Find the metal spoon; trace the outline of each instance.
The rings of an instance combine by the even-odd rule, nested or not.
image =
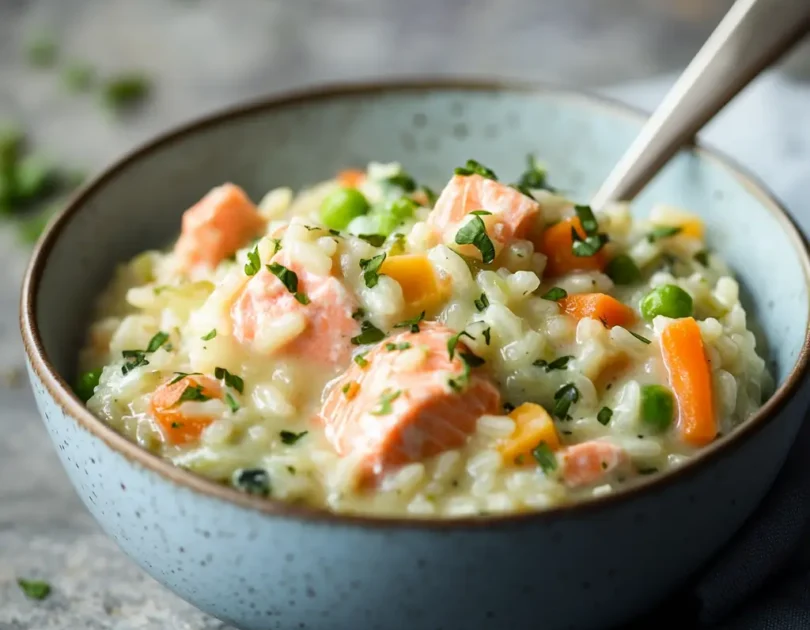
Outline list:
[[[592,206],[599,208],[612,201],[633,199],[684,144],[692,140],[695,134],[741,90],[761,72],[781,57],[810,31],[810,0],[737,0],[669,92],[592,199]]]

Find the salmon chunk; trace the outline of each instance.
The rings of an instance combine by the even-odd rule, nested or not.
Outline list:
[[[181,268],[188,271],[196,267],[212,268],[244,246],[263,229],[264,223],[255,206],[240,187],[228,183],[213,189],[183,214],[181,233],[174,250]]]
[[[626,452],[621,448],[606,441],[588,441],[565,448],[561,453],[561,472],[564,483],[570,487],[577,487],[591,485],[599,481],[618,469],[625,466],[630,462]]]
[[[524,239],[539,217],[540,207],[536,201],[524,195],[515,189],[477,174],[467,176],[454,175],[442,192],[428,218],[427,222],[444,244],[452,247],[466,256],[478,259],[482,258],[480,250],[473,245],[456,245],[456,235],[464,225],[470,213],[481,209],[492,214],[480,216],[486,228],[487,235],[494,246],[496,254],[516,239]]]
[[[282,250],[271,261],[282,265],[295,275],[297,286],[295,294],[265,265],[250,279],[235,300],[231,310],[234,338],[261,353],[294,355],[332,366],[349,364],[352,349],[351,338],[361,332],[358,323],[352,316],[358,306],[354,297],[336,277],[313,274],[290,262]]]
[[[319,415],[325,425],[327,438],[341,456],[349,456],[358,458],[361,483],[377,479],[393,468],[462,446],[475,428],[477,419],[484,414],[499,413],[501,402],[497,388],[480,369],[467,369],[459,354],[469,352],[460,341],[451,360],[447,342],[456,335],[452,330],[436,323],[421,323],[419,332],[406,332],[387,338],[355,362],[335,384],[326,398]]]
[[[192,416],[184,413],[181,405],[186,401],[194,401],[201,402],[208,399],[221,398],[222,389],[218,381],[210,377],[202,375],[189,375],[179,378],[175,377],[158,387],[152,395],[149,404],[149,413],[157,423],[166,442],[175,445],[180,445],[197,441],[203,431],[215,418],[207,416]]]

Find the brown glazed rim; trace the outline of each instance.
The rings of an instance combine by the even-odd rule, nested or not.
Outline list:
[[[20,322],[24,347],[33,369],[55,402],[84,428],[127,459],[161,476],[166,480],[207,496],[272,516],[346,526],[418,530],[423,529],[452,530],[538,524],[579,517],[598,517],[600,512],[653,493],[703,471],[714,458],[729,455],[745,441],[754,437],[789,401],[807,374],[810,351],[810,326],[797,361],[786,381],[754,416],[736,430],[714,442],[674,471],[645,478],[622,490],[541,511],[507,515],[442,519],[366,516],[336,513],[325,509],[250,496],[177,467],[131,442],[90,413],[51,364],[45,353],[35,317],[39,284],[50,254],[63,229],[82,208],[87,199],[132,163],[149,156],[155,150],[200,131],[238,118],[312,102],[350,96],[373,96],[385,93],[440,91],[512,92],[548,94],[576,100],[638,119],[645,119],[648,114],[611,100],[549,85],[489,80],[418,79],[384,83],[342,84],[312,88],[260,99],[200,119],[167,132],[124,156],[81,189],[48,227],[35,248],[22,285]],[[731,160],[705,148],[695,147],[694,152],[727,170],[776,217],[791,241],[801,261],[806,282],[810,287],[810,264],[807,242],[788,213],[762,185]]]

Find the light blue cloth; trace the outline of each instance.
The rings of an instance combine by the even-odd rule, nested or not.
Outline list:
[[[653,628],[716,628],[727,630],[810,630],[810,423],[806,423],[770,493],[738,534],[682,593],[677,594],[660,610],[632,625],[639,630]],[[700,136],[706,143],[723,151],[751,170],[784,202],[806,234],[810,233],[810,85],[794,83],[770,73],[759,79],[734,101]],[[663,77],[653,81],[604,90],[607,94],[652,111],[674,81],[674,77]]]

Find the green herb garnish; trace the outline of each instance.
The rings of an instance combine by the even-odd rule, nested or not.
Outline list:
[[[568,383],[560,388],[554,395],[554,405],[551,413],[560,420],[565,420],[569,419],[568,413],[571,406],[579,400],[579,391],[573,383]]]
[[[710,252],[707,250],[701,250],[694,254],[693,259],[700,264],[705,267],[709,267],[709,258]]]
[[[273,244],[274,249],[271,255],[271,256],[274,255],[280,251],[281,251],[282,247],[281,240],[280,238],[272,238],[271,241]]]
[[[239,404],[230,392],[226,392],[224,398],[232,413],[236,413],[239,410],[240,406]]]
[[[181,394],[176,404],[179,404],[186,401],[194,401],[203,402],[208,400],[212,397],[204,394],[202,385],[188,385]]]
[[[598,234],[586,236],[583,240],[574,227],[571,228],[572,242],[572,252],[575,256],[582,257],[589,257],[595,255],[608,241],[606,234]]]
[[[283,444],[288,445],[292,445],[298,442],[303,437],[308,434],[308,431],[297,433],[285,430],[280,431],[280,437]]]
[[[191,373],[179,372],[174,372],[175,377],[170,381],[169,381],[168,385],[172,385],[175,384],[186,377],[196,375],[202,375],[198,372]]]
[[[476,161],[471,159],[466,162],[465,167],[457,167],[454,171],[455,174],[464,176],[468,176],[476,174],[488,179],[497,181],[497,176],[492,170],[482,165]]]
[[[252,251],[247,252],[247,258],[248,262],[245,264],[244,269],[246,275],[251,276],[255,275],[259,271],[261,267],[261,263],[258,251],[258,245]]]
[[[455,243],[460,245],[471,244],[477,248],[481,254],[482,260],[485,264],[492,262],[495,258],[495,248],[486,231],[486,227],[480,216],[473,215],[473,218],[466,223],[457,233],[455,237]]]
[[[296,294],[298,289],[298,278],[296,273],[281,264],[273,262],[266,266],[269,271],[280,280],[290,293]]]
[[[533,366],[545,368],[546,373],[555,370],[565,370],[569,361],[575,357],[571,356],[562,356],[550,362],[541,359],[533,362]]]
[[[386,239],[386,236],[381,234],[363,234],[361,235],[357,235],[357,237],[376,247],[379,247],[383,245]]]
[[[367,287],[370,288],[377,286],[379,279],[379,269],[386,258],[386,254],[382,253],[369,259],[361,259],[359,263],[361,270],[363,270],[363,275],[364,281]]]
[[[631,335],[643,343],[648,345],[652,343],[650,340],[638,334],[631,331],[628,331]]]
[[[217,336],[217,329],[213,329],[205,335],[200,338],[205,341],[211,340]]]
[[[385,179],[385,183],[401,188],[405,193],[411,193],[415,191],[417,187],[415,181],[411,176],[404,172],[401,172]]]
[[[384,348],[388,351],[403,351],[411,348],[412,344],[408,342],[398,343],[399,344],[391,343],[386,343]]]
[[[490,345],[491,335],[491,327],[488,327],[482,331],[482,334],[485,340],[486,345]]]
[[[147,347],[145,352],[150,353],[154,352],[157,350],[168,340],[169,336],[167,333],[161,332],[157,332],[151,339]]]
[[[547,171],[537,163],[534,155],[530,154],[527,157],[527,168],[521,176],[516,186],[523,194],[531,198],[530,189],[544,189],[552,192],[555,190],[547,184]]]
[[[359,367],[364,368],[368,366],[369,362],[365,359],[365,355],[369,352],[364,352],[358,354],[354,356],[353,360]]]
[[[20,578],[16,580],[18,585],[27,598],[39,601],[46,599],[49,595],[51,591],[51,586],[47,582],[39,580],[29,580]]]
[[[102,88],[102,96],[105,103],[111,110],[118,111],[133,107],[141,103],[149,94],[151,87],[151,83],[144,75],[137,73],[127,73],[109,79]]]
[[[482,292],[480,298],[474,300],[474,305],[479,312],[483,311],[490,305],[488,298],[485,293]]]
[[[220,367],[215,367],[215,378],[224,381],[226,385],[231,387],[241,394],[244,388],[244,382],[242,378],[237,375],[230,373],[227,369]]]
[[[379,401],[379,407],[376,409],[369,412],[373,415],[381,416],[390,414],[392,411],[392,407],[391,403],[401,396],[401,390],[395,390],[397,391],[382,394]]]
[[[122,367],[122,373],[126,374],[137,367],[144,366],[150,363],[146,360],[145,355],[156,351],[165,344],[170,335],[161,331],[155,334],[150,340],[146,350],[122,350],[122,358],[129,359]]]
[[[248,494],[262,496],[268,496],[271,491],[271,487],[269,475],[266,470],[255,468],[257,469],[242,469],[235,471],[232,480],[235,487]]]
[[[411,333],[418,333],[420,329],[419,328],[419,323],[423,321],[425,317],[426,312],[422,311],[419,315],[415,317],[398,323],[394,325],[394,328],[410,328]]]
[[[567,297],[567,291],[559,287],[554,287],[541,296],[541,298],[546,300],[553,301],[558,301],[566,297]]]
[[[531,452],[534,458],[540,466],[544,473],[548,473],[552,472],[556,469],[557,465],[556,457],[554,453],[545,441],[541,441]]]
[[[351,339],[351,343],[355,345],[364,345],[378,342],[385,338],[385,333],[374,326],[371,322],[364,320],[361,324],[361,333]]]
[[[597,415],[597,421],[604,426],[608,425],[613,415],[613,410],[606,406],[605,406],[600,409]]]
[[[450,361],[454,359],[456,348],[462,336],[465,336],[471,339],[475,339],[475,337],[464,330],[452,336],[448,341],[447,346],[448,353]]]
[[[365,310],[362,308],[357,308],[352,314],[352,318],[356,320],[362,320],[365,316]]]
[[[653,228],[648,234],[647,237],[648,242],[652,243],[663,239],[671,237],[679,233],[684,229],[680,226],[661,226]]]

